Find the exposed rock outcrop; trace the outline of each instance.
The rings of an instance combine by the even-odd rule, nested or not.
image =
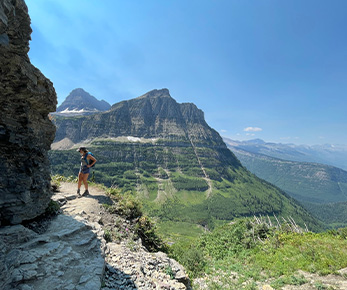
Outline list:
[[[54,138],[55,128],[48,116],[49,112],[55,112],[57,101],[56,94],[52,84],[40,71],[31,64],[28,56],[30,35],[31,35],[30,20],[27,7],[23,0],[0,0],[0,106],[1,110],[0,119],[0,162],[1,166],[0,185],[0,224],[17,224],[25,220],[31,219],[43,213],[51,197],[50,182],[50,171],[47,153]]]
[[[87,290],[100,289],[105,265],[103,254],[102,236],[103,234],[101,227],[97,223],[89,222],[80,217],[75,218],[65,215],[59,215],[53,220],[44,234],[38,234],[20,225],[4,227],[0,228],[0,240],[6,243],[2,248],[5,253],[1,256],[2,263],[0,267],[0,288],[6,290],[15,289],[28,290],[64,289]]]

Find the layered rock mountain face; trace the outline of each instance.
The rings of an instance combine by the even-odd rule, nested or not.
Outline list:
[[[81,88],[73,90],[67,97],[63,103],[57,108],[56,114],[65,115],[81,115],[95,113],[109,110],[112,106],[104,100],[99,101]]]
[[[0,106],[1,110],[0,119],[0,162],[1,166],[0,183],[0,224],[17,224],[24,220],[31,219],[43,213],[49,202],[51,196],[50,183],[50,168],[47,153],[54,138],[55,128],[48,116],[49,112],[54,112],[56,108],[56,94],[52,84],[40,71],[31,64],[28,56],[30,35],[31,35],[30,20],[27,7],[23,0],[0,0]]]
[[[223,141],[217,132],[209,127],[205,121],[203,112],[197,108],[194,104],[188,103],[178,104],[171,96],[166,88],[161,90],[153,90],[137,98],[121,102],[113,105],[110,111],[81,118],[67,118],[61,119],[57,118],[57,129],[55,142],[68,138],[76,143],[88,139],[92,139],[96,137],[107,137],[130,136],[148,138],[169,138],[173,140],[177,140],[188,139],[192,141],[203,141],[216,143],[222,146],[225,146]]]

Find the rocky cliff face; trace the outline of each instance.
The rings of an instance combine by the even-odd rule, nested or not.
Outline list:
[[[47,153],[54,138],[55,128],[49,119],[48,113],[56,110],[56,94],[52,84],[40,71],[31,64],[28,55],[31,30],[27,6],[23,0],[0,0],[0,106],[1,110],[0,119],[0,162],[1,166],[0,185],[0,224],[17,224],[24,220],[31,219],[42,213],[46,208],[51,196],[50,185],[50,171]]]
[[[109,137],[130,136],[148,138],[166,138],[182,140],[216,142],[221,145],[225,146],[223,141],[217,132],[208,126],[204,119],[204,113],[191,103],[178,104],[171,96],[166,88],[161,90],[153,90],[135,99],[121,102],[113,105],[110,111],[81,118],[57,118],[56,123],[57,129],[55,142],[67,138],[76,143],[88,139],[92,139],[96,137]]]

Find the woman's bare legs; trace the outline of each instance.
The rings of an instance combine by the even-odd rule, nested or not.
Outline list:
[[[78,179],[78,192],[80,190],[83,178],[83,173],[79,172]]]
[[[83,182],[85,189],[86,190],[88,190],[88,180],[87,182],[89,174],[89,173],[84,174],[81,172],[79,172],[78,179],[78,190],[80,190],[82,183]]]
[[[88,191],[88,180],[87,182],[89,174],[90,173],[85,173],[87,174],[83,174],[83,180],[82,178],[84,186],[85,187],[85,191]]]

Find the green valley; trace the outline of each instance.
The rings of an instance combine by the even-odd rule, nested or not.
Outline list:
[[[315,216],[322,220],[326,224],[332,227],[347,225],[347,216],[345,206],[347,199],[347,172],[339,168],[327,165],[315,163],[291,161],[280,159],[257,153],[254,153],[234,148],[233,151],[245,167],[253,173],[282,189],[298,201]]]
[[[234,150],[234,152],[242,163],[252,172],[258,176],[279,187],[287,192],[299,201],[308,202],[323,203],[347,201],[347,172],[341,169],[331,166],[315,163],[289,161],[275,158],[260,154],[257,154],[239,150]]]
[[[129,192],[140,200],[146,213],[156,218],[161,229],[166,232],[171,222],[197,226],[196,231],[211,230],[216,226],[239,217],[267,215],[287,218],[292,216],[301,226],[316,230],[321,229],[321,224],[314,218],[291,197],[276,187],[250,173],[227,147],[218,133],[207,125],[204,119],[204,113],[193,104],[189,103],[178,104],[170,95],[167,89],[152,91],[135,99],[114,104],[109,111],[85,116],[64,117],[56,116],[54,121],[57,127],[56,138],[49,156],[53,174],[60,174],[66,176],[77,175],[79,168],[79,155],[74,148],[84,145],[95,155],[98,161],[94,170],[94,181],[113,187],[117,187],[123,192]],[[172,230],[172,241],[177,233]],[[182,232],[187,232],[183,226]]]
[[[237,217],[241,217],[265,215],[292,216],[302,225],[306,224],[312,229],[320,228],[318,223],[302,208],[295,201],[275,187],[253,175],[239,164],[237,160],[228,149],[215,149],[201,146],[193,148],[191,145],[182,143],[179,147],[177,142],[173,143],[160,140],[154,143],[122,142],[96,139],[89,144],[88,148],[97,157],[98,161],[94,171],[94,178],[96,182],[119,188],[124,192],[129,191],[140,198],[146,211],[152,216],[158,217],[162,222],[180,222],[199,225],[203,227],[211,228],[224,221],[230,221]],[[52,173],[68,176],[73,175],[77,176],[79,168],[79,154],[74,150],[54,150],[49,153],[52,166]],[[220,162],[224,159],[225,163]]]

